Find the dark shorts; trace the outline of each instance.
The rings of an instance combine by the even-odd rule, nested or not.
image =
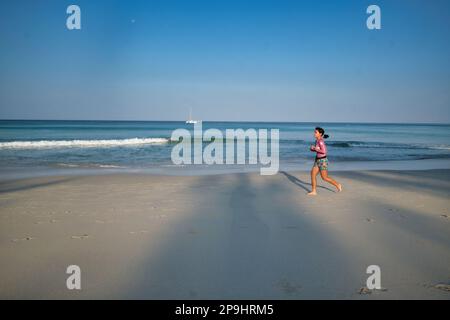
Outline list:
[[[316,157],[313,168],[314,167],[318,167],[320,171],[328,170],[328,159],[326,158],[321,158],[317,159]]]

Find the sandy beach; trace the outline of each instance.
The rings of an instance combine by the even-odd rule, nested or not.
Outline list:
[[[450,269],[450,170],[423,171],[344,171],[331,174],[344,185],[344,192],[338,193],[319,179],[318,197],[310,197],[305,194],[310,189],[308,172],[282,172],[273,176],[261,176],[257,173],[195,176],[166,176],[127,174],[41,177],[0,182],[0,299],[90,299],[94,298],[119,299],[399,299],[449,299]],[[368,265],[380,265],[382,289],[361,295],[360,291],[366,284]],[[82,290],[67,290],[66,285],[66,267],[77,264],[81,268]]]

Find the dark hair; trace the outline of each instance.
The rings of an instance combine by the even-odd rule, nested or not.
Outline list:
[[[316,130],[321,134],[324,139],[330,138],[329,137],[329,135],[325,134],[324,135],[325,131],[324,129],[320,127],[316,127],[315,130]]]

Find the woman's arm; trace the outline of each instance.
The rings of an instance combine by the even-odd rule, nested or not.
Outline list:
[[[326,154],[327,153],[327,149],[325,144],[323,140],[321,140],[318,142],[318,146],[315,146],[314,150],[318,153]]]
[[[317,143],[319,145],[313,146],[311,146],[310,150],[318,153],[325,154],[327,153],[327,149],[325,144],[323,140],[322,140]]]

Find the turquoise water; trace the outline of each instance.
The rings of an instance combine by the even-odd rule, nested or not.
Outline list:
[[[176,166],[172,164],[170,154],[175,143],[170,141],[172,131],[178,128],[184,128],[192,131],[193,127],[183,122],[125,121],[36,121],[2,120],[0,124],[0,156],[1,174],[20,170],[93,168],[98,169],[152,170],[156,172],[168,173],[197,169],[203,171],[212,169],[234,171],[244,171],[253,166]],[[331,137],[327,140],[330,163],[336,168],[360,168],[371,167],[375,164],[384,169],[401,167],[400,163],[413,163],[416,168],[431,161],[443,167],[449,167],[450,159],[450,125],[400,124],[315,123],[203,122],[203,130],[214,128],[224,131],[228,129],[280,129],[280,168],[299,169],[308,169],[315,155],[309,151],[309,145],[313,143],[313,130],[316,125],[322,126]]]

